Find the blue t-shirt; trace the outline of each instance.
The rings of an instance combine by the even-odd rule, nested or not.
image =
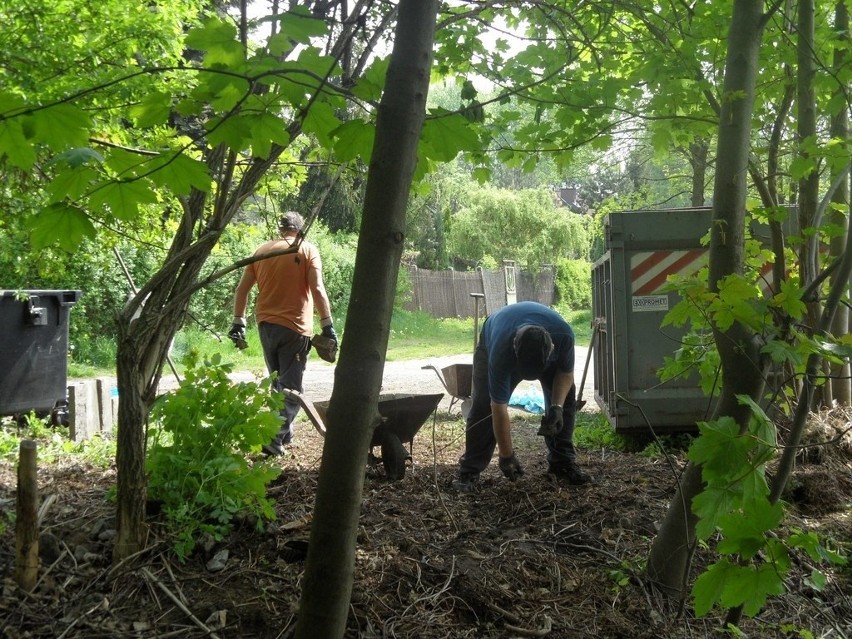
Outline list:
[[[574,335],[570,326],[558,313],[546,306],[535,302],[520,302],[505,306],[488,317],[482,329],[481,339],[488,356],[488,378],[491,399],[496,403],[507,404],[511,396],[513,375],[517,363],[513,345],[514,335],[519,328],[526,325],[542,326],[550,335],[554,345],[545,370],[552,372],[554,365],[558,371],[569,373],[574,371]]]

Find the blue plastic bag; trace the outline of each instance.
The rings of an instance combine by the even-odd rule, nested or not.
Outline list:
[[[539,386],[526,384],[518,386],[513,393],[509,401],[510,406],[521,409],[534,414],[544,414],[544,396]]]

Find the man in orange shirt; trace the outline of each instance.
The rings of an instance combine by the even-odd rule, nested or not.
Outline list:
[[[319,316],[323,336],[338,341],[332,322],[330,302],[323,283],[321,259],[316,246],[304,239],[301,232],[305,222],[299,213],[289,212],[282,216],[279,222],[280,239],[271,240],[259,246],[253,255],[257,256],[297,246],[294,252],[258,260],[245,267],[234,296],[234,321],[228,334],[238,345],[245,342],[245,313],[250,292],[256,283],[258,289],[255,311],[259,334],[267,367],[270,373],[277,372],[276,390],[290,389],[303,392],[302,382],[313,333],[313,314],[315,306]],[[285,404],[281,412],[282,427],[270,444],[263,446],[263,452],[269,456],[283,455],[284,447],[293,440],[293,422],[299,410],[298,400],[285,396]]]

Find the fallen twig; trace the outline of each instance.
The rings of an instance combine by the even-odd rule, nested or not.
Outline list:
[[[552,621],[549,616],[544,615],[544,626],[539,629],[529,629],[514,624],[520,624],[524,622],[519,616],[512,613],[489,601],[483,602],[493,611],[504,617],[508,621],[503,625],[507,630],[523,636],[536,637],[544,637],[552,631]]]
[[[519,627],[509,624],[505,624],[505,629],[523,636],[534,637],[543,637],[550,633],[552,629],[552,621],[549,616],[544,616],[544,624],[542,628],[538,629],[530,629]]]
[[[153,583],[168,596],[179,609],[186,614],[188,618],[213,639],[219,639],[218,635],[197,618],[180,600],[177,596],[173,593],[145,567],[141,567],[141,571],[146,578]]]

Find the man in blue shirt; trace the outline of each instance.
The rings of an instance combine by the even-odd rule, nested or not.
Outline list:
[[[470,493],[476,486],[480,474],[490,462],[496,446],[498,450],[500,470],[513,482],[525,472],[514,454],[508,405],[512,393],[521,380],[540,380],[544,396],[546,409],[538,434],[543,436],[548,450],[548,472],[574,486],[591,482],[591,477],[577,466],[573,440],[576,394],[574,383],[574,334],[570,326],[558,313],[546,306],[533,302],[521,302],[503,307],[487,318],[482,328],[478,345],[474,354],[472,404],[467,420],[465,450],[459,461],[459,476],[453,483],[454,489]]]

